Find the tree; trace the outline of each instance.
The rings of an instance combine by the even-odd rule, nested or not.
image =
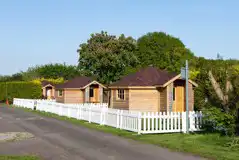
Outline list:
[[[0,74],[0,82],[16,81],[23,81],[23,75],[21,73],[17,73],[12,75],[2,76]]]
[[[238,89],[239,75],[237,71],[237,66],[239,62],[235,60],[223,60],[222,58],[218,58],[215,60],[198,57],[200,58],[196,58],[196,63],[195,67],[199,72],[194,80],[200,85],[195,89],[195,107],[200,110],[203,110],[205,115],[209,118],[207,121],[208,124],[213,123],[209,128],[214,129],[224,134],[231,134],[235,133],[235,129],[239,105],[239,94]]]
[[[185,60],[188,59],[193,59],[194,57],[193,53],[188,49],[185,46],[180,40],[180,39],[174,37],[163,32],[151,32],[144,35],[137,40],[137,44],[138,48],[137,56],[141,64],[141,66],[147,66],[152,65],[157,67],[161,69],[166,69],[169,71],[179,72],[181,67],[185,64]]]
[[[136,41],[131,37],[125,37],[122,33],[118,38],[114,35],[110,35],[106,32],[102,31],[101,33],[92,34],[89,40],[85,43],[81,44],[79,49],[77,51],[79,54],[79,68],[82,73],[87,76],[94,76],[102,83],[108,84],[119,79],[124,73],[127,67],[132,67],[136,66],[137,62],[137,58],[134,54],[136,49]]]
[[[28,81],[41,78],[52,79],[63,78],[67,80],[75,77],[76,76],[80,75],[79,71],[77,67],[77,66],[61,64],[57,63],[53,64],[47,64],[38,66],[30,67],[26,72],[22,72],[24,81],[25,80]]]

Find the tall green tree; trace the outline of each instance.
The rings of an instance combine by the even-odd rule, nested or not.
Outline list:
[[[38,66],[30,67],[26,72],[22,72],[23,78],[25,80],[31,80],[40,78],[44,78],[48,79],[53,78],[51,79],[63,78],[67,80],[75,77],[76,76],[80,75],[79,68],[78,70],[77,66],[72,65],[68,65],[57,63],[53,64],[47,64]]]
[[[15,73],[17,74],[2,76],[0,74],[0,82],[16,81],[23,81],[23,75],[20,73]]]
[[[195,107],[200,110],[203,110],[205,115],[209,118],[206,122],[209,124],[209,128],[220,132],[224,134],[235,134],[236,124],[238,119],[239,97],[238,91],[239,75],[237,71],[237,64],[239,64],[239,61],[233,60],[223,60],[221,56],[217,56],[219,59],[206,59],[201,57],[197,58],[197,62],[195,66],[199,72],[196,76],[195,80],[199,85],[195,90]]]
[[[182,41],[178,38],[174,37],[163,32],[151,32],[144,35],[137,40],[137,45],[138,49],[137,56],[140,62],[141,66],[145,66],[152,65],[157,67],[161,69],[166,69],[170,71],[179,72],[182,65],[184,65],[186,59],[190,60],[194,58],[193,54],[190,50],[186,48]]]
[[[125,37],[123,34],[118,37],[114,36],[115,35],[110,35],[106,32],[102,31],[101,33],[92,34],[90,38],[87,42],[80,45],[77,51],[79,54],[79,68],[82,73],[87,76],[93,76],[97,78],[101,82],[107,84],[117,80],[122,76],[128,66],[133,67],[137,65],[137,58],[134,54],[136,50],[136,41],[131,37]]]

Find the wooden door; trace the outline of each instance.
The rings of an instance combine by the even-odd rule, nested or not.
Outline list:
[[[98,103],[99,101],[99,88],[97,87],[91,87],[90,90],[90,94],[89,92],[90,96],[90,102],[93,103]]]
[[[94,98],[94,102],[97,103],[99,102],[99,88],[97,87],[98,88],[94,88],[94,96],[95,94]]]
[[[52,91],[51,89],[47,89],[47,99],[51,99]]]
[[[178,112],[184,112],[185,110],[185,101],[184,96],[185,98],[184,90],[184,86],[177,86],[175,89],[175,111]]]

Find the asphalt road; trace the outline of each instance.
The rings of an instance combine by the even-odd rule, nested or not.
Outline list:
[[[8,154],[15,155],[36,154],[41,156],[44,160],[198,160],[203,158],[200,158],[182,153],[172,152],[166,149],[158,147],[153,145],[149,145],[115,136],[86,128],[81,126],[77,126],[64,121],[57,120],[52,118],[44,117],[15,108],[0,107],[0,132],[30,132],[36,137],[33,139],[15,142],[0,143],[0,155]]]

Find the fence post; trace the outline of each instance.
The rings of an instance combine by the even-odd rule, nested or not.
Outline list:
[[[141,126],[142,127],[141,123],[142,125],[142,116],[141,112],[138,112],[138,134],[141,134],[141,128],[142,130]]]
[[[123,125],[123,110],[120,110],[120,117],[119,115],[120,121],[119,119],[120,123],[119,125],[120,127],[118,128],[122,129]]]
[[[68,114],[67,115],[69,119],[70,116],[70,107],[68,105],[67,108]]]
[[[89,123],[91,123],[91,104],[89,107]]]
[[[201,129],[203,125],[203,118],[202,111],[200,111],[199,114],[199,129]]]
[[[37,101],[34,101],[34,105],[33,110],[36,110],[37,105]]]
[[[104,108],[102,107],[100,111],[101,111],[100,114],[100,125],[103,125],[103,116]]]
[[[183,112],[181,113],[182,117],[182,132],[184,133],[188,132],[186,130],[186,122],[187,124],[186,116],[186,112]]]
[[[79,119],[80,109],[81,108],[77,105],[76,104],[77,110],[77,119]]]
[[[195,112],[193,111],[194,112],[190,111],[189,114],[189,118],[190,126],[189,131],[195,131],[196,127],[195,129],[196,125],[195,127],[196,124],[195,123]]]
[[[120,126],[120,110],[117,110],[117,123],[116,128],[119,128]]]
[[[108,118],[106,120],[106,117],[108,117],[108,110],[104,107],[103,112],[103,125],[107,124],[106,123],[107,120],[108,122]],[[107,114],[107,115],[106,116],[106,114]]]

